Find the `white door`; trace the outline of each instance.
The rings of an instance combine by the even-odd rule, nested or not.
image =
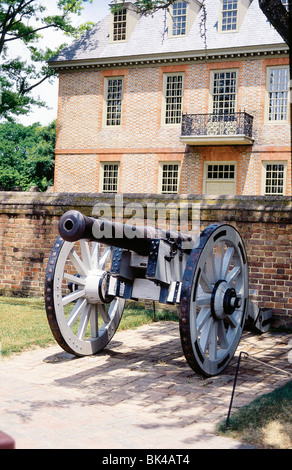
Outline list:
[[[212,195],[236,195],[236,163],[225,163],[221,162],[215,163],[206,163],[205,172],[205,194]]]

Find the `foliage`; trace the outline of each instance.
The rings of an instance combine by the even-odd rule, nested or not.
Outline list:
[[[80,15],[84,2],[92,2],[92,0],[55,0],[60,15],[46,15],[47,10],[41,0],[1,0],[0,5],[0,56],[1,60],[0,89],[0,118],[12,121],[17,116],[30,113],[32,105],[44,106],[43,102],[32,97],[30,91],[46,80],[52,78],[54,74],[46,62],[59,52],[66,44],[60,45],[55,51],[48,47],[44,50],[39,46],[42,31],[49,29],[56,31],[62,31],[66,35],[76,38],[92,25],[92,23],[83,24],[79,27],[74,27],[72,23],[71,14]],[[12,57],[8,46],[16,42],[21,56]]]
[[[54,156],[56,129],[56,123],[54,122],[42,128],[39,123],[28,126],[7,122],[0,125],[0,185],[6,190],[10,190],[15,186],[20,186],[24,191],[31,186],[37,186],[42,191],[46,190],[48,186],[53,184],[54,162]]]

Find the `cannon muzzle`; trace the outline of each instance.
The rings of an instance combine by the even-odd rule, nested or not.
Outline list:
[[[85,239],[93,241],[97,241],[108,245],[133,251],[144,256],[149,256],[151,249],[151,240],[156,239],[166,239],[180,244],[184,241],[189,241],[192,239],[187,235],[183,235],[178,232],[172,231],[167,231],[149,226],[143,227],[136,226],[100,219],[96,219],[92,217],[88,217],[76,210],[72,210],[65,213],[60,219],[58,228],[61,236],[65,241],[73,242],[81,239]]]

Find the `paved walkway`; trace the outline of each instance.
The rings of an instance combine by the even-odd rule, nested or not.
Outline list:
[[[64,352],[56,345],[44,349],[38,348],[0,361],[1,386],[0,391],[0,430],[15,438],[16,449],[57,449],[61,448],[96,449],[187,449],[210,448],[238,449],[247,447],[236,441],[215,435],[215,425],[227,416],[239,350],[248,352],[266,363],[292,372],[292,368],[287,356],[291,348],[290,335],[268,333],[259,337],[245,331],[241,341],[236,356],[223,374],[214,378],[204,379],[194,374],[185,361],[180,344],[178,324],[170,322],[163,322],[144,326],[134,331],[119,331],[105,350],[95,357],[76,358]],[[233,406],[233,410],[286,383],[290,378],[275,370],[244,357],[240,370]]]

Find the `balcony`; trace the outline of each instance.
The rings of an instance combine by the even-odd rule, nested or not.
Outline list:
[[[253,117],[245,112],[236,112],[238,113],[222,114],[184,114],[182,117],[182,128],[180,140],[184,143],[190,145],[252,145],[254,141],[252,137]]]

